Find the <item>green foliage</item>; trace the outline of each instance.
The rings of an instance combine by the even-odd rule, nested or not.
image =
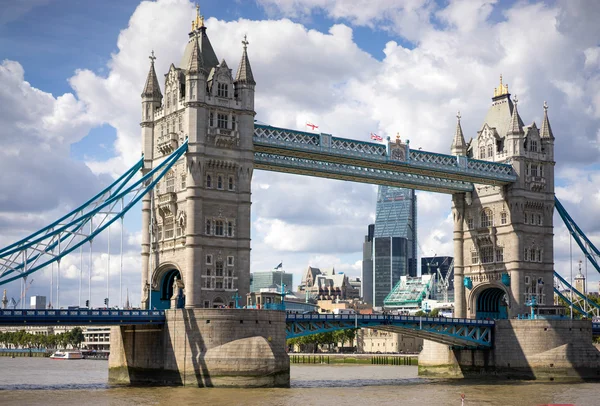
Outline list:
[[[306,346],[312,344],[316,346],[328,346],[330,350],[332,346],[340,343],[343,348],[347,342],[351,345],[356,335],[356,329],[346,329],[344,330],[339,330],[332,332],[321,333],[288,339],[286,343],[290,346],[294,346],[298,345],[302,349]]]
[[[414,315],[415,316],[427,316],[428,314],[422,310],[417,311]]]
[[[441,308],[436,308],[432,310],[429,314],[430,317],[439,317],[440,309]]]
[[[34,348],[39,349],[44,348],[49,349],[64,348],[70,345],[74,348],[78,348],[84,340],[83,330],[79,327],[75,327],[70,331],[64,333],[48,335],[40,334],[35,334],[29,333],[24,330],[13,332],[8,332],[0,333],[0,344],[5,348]]]

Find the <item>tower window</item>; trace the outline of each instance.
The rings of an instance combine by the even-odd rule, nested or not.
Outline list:
[[[207,235],[210,235],[211,233],[211,220],[208,220],[207,218],[206,223],[206,230],[205,230]]]
[[[496,262],[504,262],[503,251],[503,247],[497,247],[496,250]]]
[[[232,191],[234,190],[234,186],[233,177],[231,176],[229,176],[228,181],[228,188],[231,192]]]
[[[232,115],[232,128],[233,130],[237,130],[237,126],[236,117],[235,115]]]
[[[215,223],[215,235],[219,236],[223,236],[224,235],[223,222],[224,221],[218,220]]]
[[[212,182],[210,174],[207,174],[206,179],[206,188],[211,188],[212,186]]]
[[[217,189],[223,189],[223,181],[222,176],[219,175],[217,179]]]
[[[484,209],[481,213],[481,219],[480,217],[481,223],[481,227],[489,227],[493,226],[493,212],[489,209]]]
[[[182,120],[182,116],[179,116],[178,121],[179,127],[179,131],[182,131],[183,130],[182,126],[183,128]]]
[[[216,276],[218,277],[222,277],[223,275],[223,262],[221,261],[217,261],[216,264]]]
[[[536,165],[531,165],[531,176],[536,177],[538,176],[538,166]]]
[[[501,211],[501,224],[503,224],[503,225],[507,223],[507,214],[504,210],[502,213]]]
[[[164,225],[164,238],[166,239],[170,239],[174,237],[174,220],[173,216],[168,216],[170,217],[165,218]]]
[[[184,173],[181,178],[181,189],[185,189],[186,187],[186,176]]]
[[[205,285],[207,289],[210,289],[211,287],[211,281],[208,277],[206,280],[206,285]],[[206,303],[205,301],[205,307],[208,307]]]
[[[212,271],[211,268],[207,268],[206,270],[206,274],[207,276],[211,276]]]
[[[493,247],[491,246],[481,247],[481,263],[484,264],[488,263],[492,263],[494,259],[493,254]]]
[[[477,250],[476,251],[475,249],[471,251],[471,264],[478,264],[479,262],[479,258]]]
[[[232,256],[228,256],[227,259],[227,265],[229,266],[233,266],[234,264],[234,257]],[[231,274],[228,276],[232,276]]]
[[[210,127],[214,127],[214,113],[211,111],[209,114],[209,125]]]
[[[233,235],[233,223],[231,222],[227,222],[227,236],[232,237]]]
[[[533,141],[533,140],[531,141],[530,150],[533,152],[537,152],[538,150],[538,148],[537,141]]]
[[[172,171],[170,171],[167,176],[166,179],[166,192],[169,193],[173,193],[175,190],[175,177]]]
[[[493,157],[493,150],[492,145],[488,145],[487,149],[488,155],[488,157]]]
[[[537,224],[541,226],[542,224],[542,215],[540,214],[537,215],[537,220],[538,220]]]
[[[211,254],[207,254],[206,257],[206,264],[208,265],[212,264],[212,256]]]
[[[228,115],[219,113],[218,115],[217,113],[217,127],[223,129],[227,129],[228,127]]]
[[[474,227],[474,225],[473,218],[469,217],[468,219],[467,217],[467,225],[468,229],[473,229]]]
[[[216,287],[214,288],[219,289],[223,289],[223,282],[221,281],[216,281]]]
[[[220,97],[228,97],[228,84],[224,83],[218,83],[217,92],[217,96]]]
[[[524,261],[529,261],[529,249],[527,248],[525,248],[524,253]]]
[[[483,147],[480,147],[479,155],[480,159],[486,158],[485,157],[485,147],[481,146]]]

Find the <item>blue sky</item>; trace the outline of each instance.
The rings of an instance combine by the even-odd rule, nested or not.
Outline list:
[[[582,217],[585,229],[595,240],[600,234],[600,180],[597,157],[600,150],[600,46],[599,9],[593,2],[579,1],[394,1],[356,0],[352,7],[344,0],[279,0],[233,1],[205,0],[200,3],[214,50],[235,72],[241,53],[241,36],[248,34],[250,59],[257,82],[257,119],[275,125],[303,130],[305,121],[316,122],[324,132],[367,141],[370,131],[386,136],[399,132],[424,149],[448,154],[456,122],[456,110],[461,110],[463,130],[467,139],[477,135],[500,73],[520,100],[519,109],[524,122],[541,124],[543,100],[547,100],[556,142],[557,193],[569,211]],[[195,10],[187,0],[133,1],[30,0],[18,2],[0,0],[0,119],[0,136],[5,145],[0,155],[0,182],[4,186],[19,182],[27,187],[0,193],[0,247],[37,229],[86,199],[139,158],[139,97],[148,69],[148,55],[153,48],[157,55],[157,73],[161,78],[171,62],[178,63]],[[287,271],[294,273],[296,284],[307,265],[335,268],[353,276],[359,275],[362,243],[367,224],[374,220],[375,187],[257,172],[253,182],[253,247],[252,270],[266,270],[282,261]],[[419,205],[419,238],[424,254],[453,255],[449,196],[422,193]],[[139,214],[127,217],[129,289],[139,296]],[[555,218],[555,262],[560,273],[568,269],[568,237]],[[31,292],[47,290],[48,275],[39,276]],[[95,279],[102,284],[103,260],[98,251]],[[76,285],[75,271],[66,281]]]

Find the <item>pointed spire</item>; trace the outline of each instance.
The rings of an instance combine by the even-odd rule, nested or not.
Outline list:
[[[239,67],[236,76],[235,83],[243,83],[253,85],[257,84],[256,83],[253,76],[250,64],[247,53],[247,46],[249,43],[245,34],[242,42],[243,46],[243,53]]]
[[[195,38],[193,47],[188,67],[188,73],[196,73],[204,71],[204,62],[201,50],[197,38]]]
[[[154,52],[153,50],[149,59],[151,60],[151,64],[144,89],[142,93],[142,97],[151,97],[155,99],[162,100],[162,95],[159,84],[154,67],[154,60],[157,58],[154,56]]]
[[[500,80],[499,87],[494,89],[494,97],[498,97],[503,95],[508,94],[508,86],[507,84],[503,84],[502,78],[502,74],[500,74]]]
[[[513,101],[513,110],[510,123],[508,129],[508,134],[523,134],[523,124],[518,112],[517,106],[518,100],[517,96],[515,94]]]
[[[544,116],[540,132],[540,137],[543,138],[554,139],[554,138],[550,125],[547,113],[548,107],[548,106],[545,100],[543,105],[544,111]]]
[[[461,118],[460,111],[458,111],[457,116],[457,124],[453,141],[451,148],[452,155],[466,155],[466,150],[467,148],[463,133],[461,126],[460,120]]]

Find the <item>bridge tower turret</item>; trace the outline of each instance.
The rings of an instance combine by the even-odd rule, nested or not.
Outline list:
[[[468,157],[477,159],[511,164],[518,176],[517,182],[507,186],[495,186],[475,185],[472,193],[453,195],[455,263],[455,313],[457,317],[482,318],[508,318],[527,312],[526,304],[534,296],[539,304],[552,305],[553,253],[554,170],[553,138],[546,110],[541,132],[535,123],[525,127],[518,112],[517,99],[511,100],[507,85],[503,85],[501,77],[499,87],[495,89],[492,104],[476,137],[467,144],[466,152]]]
[[[144,231],[148,244],[148,260],[143,260],[143,305],[159,309],[169,308],[174,303],[188,308],[233,306],[235,294],[245,297],[249,290],[250,250],[250,196],[253,167],[254,97],[255,84],[246,50],[247,43],[245,39],[242,59],[235,81],[225,60],[219,62],[207,35],[203,17],[197,11],[183,56],[177,68],[173,63],[165,77],[165,101],[161,104],[157,94],[151,101],[158,100],[151,115],[145,118],[147,127],[157,130],[150,132],[143,131],[145,156],[149,157],[149,167],[157,164],[188,138],[188,150],[184,159],[177,163],[155,187],[152,210],[149,197],[147,200],[148,215],[144,210]],[[182,291],[172,292],[175,279],[182,279],[184,297],[179,297]],[[160,89],[152,66],[151,72],[153,89]]]

